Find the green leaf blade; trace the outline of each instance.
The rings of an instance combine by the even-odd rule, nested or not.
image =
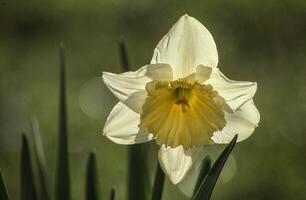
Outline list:
[[[58,141],[59,141],[58,145],[57,166],[55,186],[55,199],[60,200],[70,200],[70,179],[69,166],[68,147],[67,124],[66,98],[65,70],[65,52],[63,44],[61,44],[59,52],[60,62],[60,77],[59,82],[60,80],[59,91],[59,130]]]
[[[116,189],[113,187],[112,187],[109,198],[109,200],[115,200],[116,198]]]
[[[5,182],[2,176],[1,171],[0,172],[0,199],[3,200],[9,200],[9,196],[7,190]]]
[[[150,191],[149,175],[147,163],[147,151],[146,144],[135,144],[128,147],[128,158],[129,156],[128,165],[128,199],[131,200],[146,200]]]
[[[88,159],[87,166],[86,185],[86,199],[89,200],[98,200],[99,198],[99,193],[98,174],[96,161],[96,157],[94,152],[91,152]]]
[[[197,194],[196,193],[198,190],[201,184],[207,175],[209,171],[211,168],[211,159],[208,157],[210,156],[206,156],[202,162],[201,170],[196,183],[194,190],[193,197]]]
[[[36,191],[35,187],[34,182],[33,170],[31,162],[29,144],[27,138],[25,134],[23,134],[22,137],[22,143],[21,162],[20,168],[21,176],[21,200],[36,200],[37,198]]]
[[[210,170],[205,178],[202,182],[194,198],[192,199],[197,200],[209,200],[210,198],[216,183],[225,163],[233,149],[236,143],[238,137],[237,133],[232,140],[226,147],[220,155]]]
[[[34,144],[34,149],[37,167],[39,176],[38,177],[40,196],[40,198],[46,200],[50,200],[50,197],[48,187],[46,164],[45,158],[43,145],[39,128],[39,125],[37,119],[34,119],[32,122],[32,132]]]
[[[151,200],[161,200],[162,198],[164,183],[165,179],[165,175],[158,161],[157,165],[155,177],[153,188],[152,196]]]
[[[129,63],[127,53],[126,46],[124,42],[122,41],[120,41],[118,45],[120,58],[122,67],[123,69],[123,71],[127,71],[131,70],[129,68]]]

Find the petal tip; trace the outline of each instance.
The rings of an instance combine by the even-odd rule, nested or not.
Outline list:
[[[254,82],[255,92],[257,91],[257,86],[258,88],[257,83],[257,82]]]
[[[123,145],[128,145],[135,144],[135,142],[131,140],[127,140],[123,138],[116,137],[108,136],[110,135],[105,135],[107,138],[116,144]]]
[[[104,72],[103,70],[102,75],[102,79],[104,83],[107,83],[108,81],[109,76],[113,75],[113,74],[109,72]]]
[[[175,185],[176,185],[183,179],[181,178],[173,177],[169,177],[170,181]]]
[[[102,131],[102,135],[104,136],[108,136],[109,134],[109,132],[107,124],[106,123]]]
[[[197,21],[198,23],[198,20],[197,20],[193,17],[187,14],[184,14],[184,15],[180,17],[179,21],[188,22],[191,20],[192,21]]]

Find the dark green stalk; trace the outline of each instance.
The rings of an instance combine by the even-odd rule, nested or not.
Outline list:
[[[159,161],[157,164],[155,178],[153,187],[153,191],[151,200],[161,200],[162,198],[163,189],[164,185],[165,175],[159,163]]]
[[[34,119],[32,122],[32,133],[34,141],[34,149],[35,155],[38,171],[39,177],[38,175],[39,180],[40,192],[40,198],[45,200],[49,200],[50,198],[50,196],[48,190],[48,185],[46,167],[46,163],[45,158],[43,145],[39,128],[39,125],[37,119]]]
[[[59,126],[58,145],[57,166],[55,186],[55,199],[60,200],[70,200],[70,184],[69,165],[68,148],[67,127],[66,96],[65,73],[65,53],[63,44],[61,44],[59,52],[60,62],[60,77],[59,82],[60,80],[59,91]]]
[[[118,47],[119,45],[119,51],[121,62],[122,67],[125,72],[130,70],[129,67],[129,63],[127,55],[126,47],[124,42],[122,41],[120,41]]]
[[[86,184],[86,199],[89,200],[98,200],[99,198],[99,191],[98,176],[96,162],[96,157],[94,152],[91,152],[88,159],[87,168],[87,172],[86,179],[87,177]]]
[[[9,196],[7,190],[5,182],[2,176],[1,171],[0,172],[0,199],[3,200],[9,200]]]
[[[128,199],[131,200],[143,200],[147,199],[147,196],[149,192],[149,182],[148,175],[146,157],[147,153],[146,148],[143,144],[136,144],[128,147],[128,154],[129,158],[128,169]]]
[[[21,200],[36,200],[37,198],[36,191],[35,187],[34,182],[33,170],[31,162],[29,146],[27,138],[25,134],[22,134],[22,142],[21,161],[20,169],[21,179],[21,196]]]
[[[115,200],[116,198],[116,191],[114,187],[111,189],[109,200]]]

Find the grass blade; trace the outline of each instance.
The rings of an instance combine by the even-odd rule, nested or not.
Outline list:
[[[158,161],[157,165],[155,177],[153,188],[152,198],[150,199],[155,200],[161,200],[162,198],[163,189],[164,185],[165,175]]]
[[[146,200],[150,191],[149,176],[148,172],[147,159],[146,161],[147,155],[147,151],[146,146],[143,145],[145,144],[137,144],[129,146],[128,147],[128,154],[129,158],[128,169],[128,199],[131,200]]]
[[[202,182],[194,198],[192,199],[197,200],[209,200],[211,196],[213,190],[220,174],[223,167],[230,154],[234,147],[235,146],[238,135],[235,135],[231,142],[229,143],[220,155],[208,173],[208,174]]]
[[[23,134],[22,137],[22,145],[21,160],[21,164],[20,168],[21,172],[21,200],[35,200],[37,199],[35,186],[34,183],[34,178],[33,174],[31,161],[30,154],[29,146],[27,138],[25,134]]]
[[[86,199],[89,200],[98,200],[99,198],[99,191],[98,176],[96,162],[96,157],[94,152],[91,152],[88,159],[87,168],[87,172],[86,191]]]
[[[55,190],[55,199],[60,200],[70,200],[70,183],[69,166],[68,149],[67,126],[66,102],[65,67],[65,53],[63,44],[61,44],[59,52],[60,62],[60,77],[59,82],[60,80],[59,91],[59,127],[58,144],[57,167],[56,175]]]
[[[145,200],[150,192],[150,187],[149,174],[147,164],[147,149],[146,144],[137,144],[128,146],[128,155],[129,159],[128,168],[128,200]],[[122,40],[119,44],[119,52],[123,71],[129,71],[129,63],[125,44]]]
[[[210,160],[209,156],[206,156],[203,161],[202,163],[201,170],[199,175],[194,189],[194,193],[193,195],[194,197],[199,188],[201,184],[207,175],[211,167],[211,158]]]
[[[116,198],[116,191],[114,187],[111,189],[109,200],[115,200]]]
[[[121,64],[124,72],[131,70],[129,68],[129,63],[127,55],[126,47],[124,42],[122,41],[120,41],[118,46],[119,48],[119,53],[121,61]]]
[[[32,122],[32,133],[34,141],[34,149],[37,166],[38,172],[39,174],[38,179],[40,188],[40,198],[45,200],[49,200],[50,198],[48,190],[48,184],[47,186],[48,181],[47,180],[46,165],[44,151],[43,145],[39,128],[39,125],[37,119],[34,119]]]
[[[2,175],[0,171],[0,199],[3,200],[9,200],[9,198],[5,182],[3,178],[2,179]]]

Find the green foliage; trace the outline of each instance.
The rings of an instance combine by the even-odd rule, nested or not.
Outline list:
[[[231,142],[230,142],[220,155],[200,185],[200,186],[193,199],[194,200],[209,200],[210,198],[216,183],[225,163],[234,147],[235,146],[238,135],[235,135]],[[204,166],[201,171],[207,170]]]
[[[121,63],[121,65],[123,69],[123,71],[129,71],[130,69],[127,53],[126,46],[124,42],[125,41],[120,41],[118,45],[119,52]]]
[[[202,162],[201,170],[199,175],[195,186],[194,191],[193,198],[196,194],[196,193],[198,190],[201,184],[207,175],[209,171],[211,168],[211,161],[208,155],[207,158],[206,156]]]
[[[27,138],[25,134],[23,134],[22,137],[22,142],[21,161],[20,170],[21,178],[21,182],[20,180],[21,186],[21,200],[36,200],[37,198],[36,189],[34,183],[33,169],[32,166],[31,162],[29,144]]]
[[[0,172],[0,199],[3,200],[9,200],[8,191],[7,193],[6,185],[2,176],[1,171]]]
[[[116,200],[116,189],[113,187],[112,187],[109,198],[109,200]]]
[[[68,153],[67,124],[66,101],[66,94],[65,71],[65,52],[63,44],[61,44],[59,54],[60,61],[59,66],[60,66],[59,91],[59,132],[58,139],[59,143],[58,146],[57,163],[57,167],[55,187],[55,194],[57,200],[70,200],[70,186],[69,163]]]
[[[153,187],[152,196],[151,200],[161,200],[162,198],[163,189],[164,185],[165,175],[158,161],[156,169],[154,184]]]
[[[87,164],[86,185],[86,199],[89,200],[98,200],[99,198],[99,183],[98,181],[99,179],[97,171],[96,156],[94,152],[90,152]]]
[[[47,172],[46,167],[46,163],[45,158],[43,145],[39,128],[39,125],[37,119],[34,119],[32,122],[32,131],[34,146],[34,150],[36,161],[38,173],[38,182],[40,199],[48,200],[50,199],[50,195],[48,189]]]
[[[147,163],[147,150],[145,144],[138,144],[134,145],[128,146],[128,155],[129,159],[128,170],[128,199],[131,200],[143,200],[147,199],[149,192],[149,175]]]

